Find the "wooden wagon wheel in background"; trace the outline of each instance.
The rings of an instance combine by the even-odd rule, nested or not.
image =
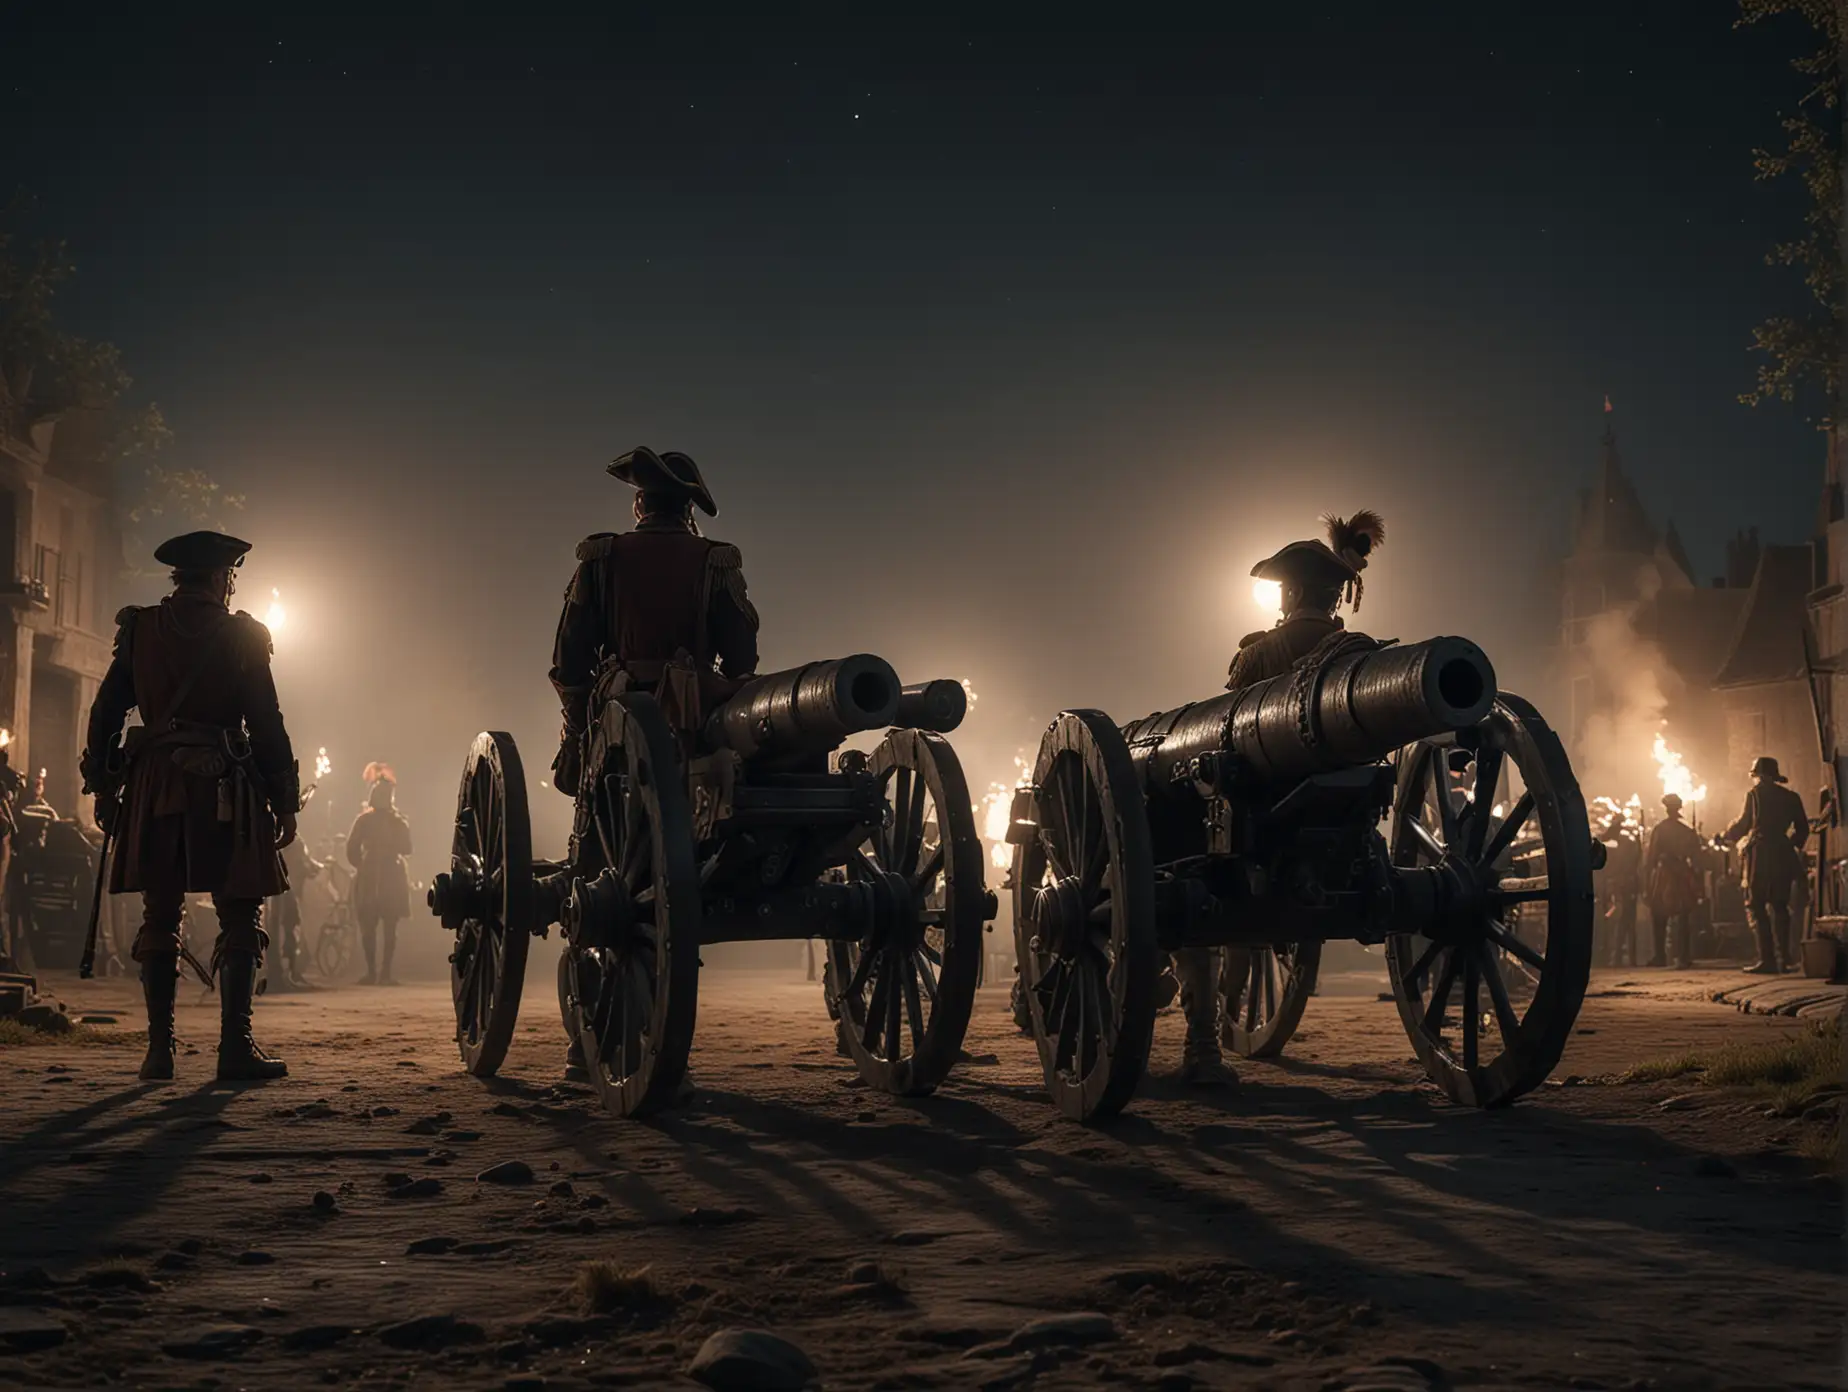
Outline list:
[[[1112,1115],[1128,1104],[1145,1070],[1152,1040],[1159,959],[1156,943],[1153,857],[1142,793],[1123,736],[1107,715],[1091,709],[1062,712],[1043,738],[1032,779],[1037,835],[1016,846],[1013,870],[1017,945],[1025,1002],[1050,1093],[1065,1115],[1087,1121]]]
[[[1504,692],[1483,722],[1458,741],[1429,741],[1410,748],[1402,759],[1391,825],[1391,859],[1399,867],[1453,864],[1485,889],[1467,916],[1452,918],[1430,936],[1397,933],[1387,940],[1387,963],[1401,1017],[1417,1055],[1433,1081],[1460,1104],[1488,1107],[1509,1103],[1541,1083],[1557,1064],[1570,1037],[1589,979],[1593,927],[1592,846],[1583,799],[1559,740],[1527,701]],[[1528,904],[1545,940],[1536,945],[1517,932],[1512,909]],[[1450,776],[1460,764],[1469,790],[1459,797]]]
[[[1298,1027],[1315,987],[1323,945],[1318,941],[1292,944],[1276,948],[1226,949],[1220,980],[1225,1009],[1221,1027],[1222,1046],[1240,1057],[1277,1058]]]
[[[528,949],[535,927],[530,825],[523,768],[512,736],[502,732],[483,732],[472,743],[461,779],[449,872],[437,876],[428,895],[430,906],[457,937],[450,963],[458,1049],[467,1071],[478,1077],[493,1076],[506,1056],[519,1011]]]
[[[583,848],[561,919],[566,936],[567,965],[561,969],[560,1000],[568,1034],[581,1044],[587,1070],[607,1109],[623,1116],[642,1116],[674,1102],[687,1068],[697,1009],[701,902],[693,828],[677,744],[653,697],[632,691],[608,701],[590,735],[579,799],[587,799],[595,849]]]
[[[873,925],[859,942],[828,943],[828,993],[839,1006],[841,1036],[863,1079],[889,1093],[915,1096],[930,1093],[945,1079],[959,1056],[978,982],[986,914],[983,852],[963,772],[949,743],[939,735],[915,730],[891,731],[871,757],[868,771],[884,780],[889,817],[849,859],[847,881],[868,885],[874,904]]]

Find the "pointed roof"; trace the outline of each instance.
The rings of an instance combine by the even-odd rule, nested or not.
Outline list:
[[[1582,494],[1576,551],[1580,553],[1602,551],[1650,556],[1655,552],[1658,539],[1632,483],[1623,472],[1615,434],[1612,408],[1608,396],[1605,400],[1605,427],[1601,441],[1602,455],[1597,484]]]
[[[1807,635],[1807,598],[1812,586],[1812,554],[1810,546],[1764,545],[1747,602],[1736,627],[1731,649],[1714,680],[1715,687],[1736,687],[1804,679],[1808,676]]]

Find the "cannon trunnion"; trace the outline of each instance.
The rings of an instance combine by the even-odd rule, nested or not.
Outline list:
[[[1280,1053],[1314,990],[1322,942],[1336,938],[1383,945],[1403,1021],[1426,1071],[1456,1100],[1480,1106],[1508,1102],[1544,1080],[1562,1052],[1589,974],[1592,848],[1582,799],[1559,741],[1527,702],[1497,690],[1493,669],[1476,645],[1455,637],[1390,647],[1356,637],[1317,661],[1247,689],[1118,727],[1099,711],[1067,711],[1048,729],[1029,784],[1016,795],[1011,832],[1017,939],[1027,1011],[1054,1099],[1075,1118],[1105,1115],[1128,1103],[1146,1062],[1161,953],[1184,948],[1222,949],[1223,1041],[1240,1054]]]
[[[561,862],[534,862],[517,751],[505,733],[479,735],[464,772],[451,868],[432,885],[431,907],[458,938],[452,969],[460,1051],[468,1070],[487,1077],[502,1063],[517,1012],[527,944],[558,923],[564,940],[557,984],[566,1034],[608,1108],[622,1115],[642,1115],[670,1104],[679,1093],[694,1032],[700,946],[718,941],[827,939],[826,994],[840,1046],[870,1084],[911,1096],[934,1090],[957,1060],[972,1006],[986,921],[995,915],[966,782],[943,733],[959,722],[964,694],[956,682],[903,688],[885,661],[863,654],[752,679],[708,717],[697,742],[675,735],[652,695],[628,689],[606,699],[586,733],[569,850]],[[886,730],[876,749],[832,755],[852,734]],[[932,728],[886,728],[903,713]]]

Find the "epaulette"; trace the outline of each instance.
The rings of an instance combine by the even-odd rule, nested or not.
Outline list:
[[[128,626],[143,611],[143,606],[129,605],[119,610],[115,617],[116,624],[119,628]]]
[[[754,632],[758,631],[760,626],[759,616],[749,597],[742,570],[742,557],[740,549],[730,544],[715,542],[708,548],[707,563],[711,575],[729,597]]]
[[[581,562],[607,558],[611,553],[618,534],[607,532],[590,535],[576,547],[576,559]]]
[[[131,646],[133,629],[138,617],[143,610],[143,606],[128,605],[119,610],[115,618],[117,632],[113,647],[114,652],[119,656],[127,657]]]
[[[233,623],[239,631],[239,636],[255,646],[259,645],[266,658],[274,652],[273,636],[267,626],[247,611],[238,610],[233,616]]]
[[[1238,646],[1241,650],[1264,638],[1271,630],[1260,630],[1245,635],[1240,641]]]

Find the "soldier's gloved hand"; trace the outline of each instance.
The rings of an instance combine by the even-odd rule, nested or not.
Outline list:
[[[570,797],[576,798],[581,775],[582,739],[580,734],[567,727],[561,734],[561,745],[552,765],[553,784],[562,793]]]
[[[98,827],[106,829],[110,828],[115,812],[115,802],[109,798],[98,796],[93,800],[93,814],[95,822]]]
[[[282,813],[276,819],[276,844],[278,850],[285,848],[294,842],[297,836],[297,816],[293,813]]]

